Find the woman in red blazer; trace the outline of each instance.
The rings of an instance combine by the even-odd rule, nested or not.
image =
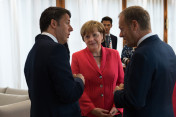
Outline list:
[[[82,26],[81,31],[81,35],[83,39],[87,46],[88,47],[84,49],[73,54],[72,58],[72,62],[71,66],[73,74],[82,73],[85,79],[85,87],[84,92],[82,96],[79,101],[80,105],[81,111],[82,116],[91,117],[96,117],[103,116],[112,117],[115,115],[120,117],[120,116],[122,112],[122,108],[119,109],[115,108],[115,106],[113,102],[113,91],[116,85],[123,83],[124,79],[124,74],[122,65],[120,57],[118,51],[101,46],[101,43],[105,36],[105,31],[104,27],[100,22],[94,21],[93,22],[92,20],[87,22]]]

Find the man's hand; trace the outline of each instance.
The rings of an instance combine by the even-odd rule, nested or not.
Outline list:
[[[118,90],[123,90],[124,88],[124,84],[122,82],[120,85],[115,87],[114,92],[114,93]]]
[[[73,74],[74,79],[75,78],[79,78],[82,79],[82,80],[85,85],[85,80],[83,75],[81,74]]]

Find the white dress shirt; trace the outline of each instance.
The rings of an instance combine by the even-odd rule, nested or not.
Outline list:
[[[140,39],[137,43],[137,45],[138,47],[140,43],[149,37],[154,35],[156,34],[150,33],[147,34]]]
[[[58,43],[58,40],[55,38],[57,37],[55,37],[51,34],[47,32],[43,32],[40,34],[45,35],[46,35],[53,39],[54,42]]]

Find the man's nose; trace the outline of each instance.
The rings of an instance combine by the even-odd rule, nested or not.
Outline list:
[[[123,37],[122,31],[121,33],[120,31],[119,37]]]
[[[108,26],[103,26],[106,28],[108,28]]]
[[[71,25],[70,24],[70,29],[69,27],[70,32],[74,30],[73,29]]]

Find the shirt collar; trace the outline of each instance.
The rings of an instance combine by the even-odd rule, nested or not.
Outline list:
[[[105,34],[105,36],[110,36],[110,32],[109,34]]]
[[[57,39],[55,38],[57,37],[55,37],[51,34],[47,32],[42,32],[42,35],[46,35],[50,37],[54,42],[58,43]]]
[[[149,37],[154,35],[156,34],[151,33],[149,33],[147,34],[140,39],[137,43],[137,46],[143,41]]]

